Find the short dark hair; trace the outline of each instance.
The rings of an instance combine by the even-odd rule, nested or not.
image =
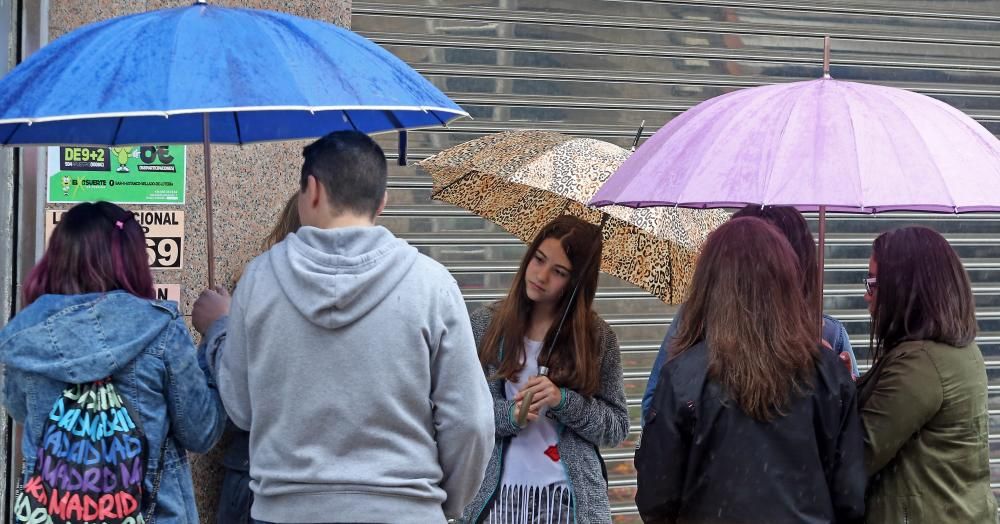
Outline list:
[[[973,342],[977,330],[974,299],[969,278],[957,254],[940,234],[927,227],[912,226],[896,229],[882,234],[874,241],[872,257],[877,265],[877,285],[872,323],[872,334],[875,360],[904,341],[929,340],[957,347],[964,347]]]
[[[361,215],[375,216],[383,200],[387,182],[387,168],[385,156],[379,145],[365,134],[354,131],[339,131],[328,134],[303,148],[304,161],[302,166],[300,183],[302,191],[306,189],[308,176],[313,176],[326,190],[329,202],[337,212],[348,211]]]

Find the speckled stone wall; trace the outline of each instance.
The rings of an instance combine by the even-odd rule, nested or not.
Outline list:
[[[270,229],[287,198],[297,190],[302,147],[308,142],[299,141],[242,146],[212,146],[212,161],[216,272],[216,283],[229,285],[242,266],[257,254],[262,239]],[[156,283],[181,284],[181,311],[188,316],[192,304],[207,283],[204,171],[202,147],[195,145],[187,148],[186,204],[182,206],[153,206],[152,209],[183,209],[186,219],[182,270],[153,271]],[[87,23],[120,15],[192,4],[193,0],[50,0],[49,19],[50,40]],[[209,0],[212,4],[269,9],[327,21],[349,27],[351,0]],[[203,456],[191,455],[192,467],[202,523],[214,522],[221,474],[219,459],[221,448]],[[65,209],[70,205],[50,206]],[[127,206],[138,209],[142,206]]]

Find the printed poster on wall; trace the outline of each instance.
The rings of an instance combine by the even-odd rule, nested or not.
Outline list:
[[[73,203],[103,200],[111,202],[129,204],[183,204],[185,199],[186,146],[155,145],[150,146],[95,147],[77,146],[49,147],[47,167],[48,179],[47,202],[52,203]]]
[[[181,296],[180,285],[178,284],[162,284],[154,283],[156,296],[156,300],[163,300],[177,302],[179,305]]]
[[[176,210],[132,210],[133,214],[145,233],[149,264],[152,269],[182,269],[184,228],[184,212]],[[46,209],[44,221],[44,239],[47,244],[52,232],[65,213],[65,210]]]

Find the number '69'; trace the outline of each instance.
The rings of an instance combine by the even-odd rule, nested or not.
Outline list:
[[[148,263],[152,267],[173,267],[178,260],[180,252],[177,240],[173,238],[152,238],[146,237]]]

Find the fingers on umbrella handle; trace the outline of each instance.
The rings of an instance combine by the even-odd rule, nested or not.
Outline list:
[[[525,395],[522,401],[520,409],[518,413],[516,422],[518,426],[525,427],[527,423],[527,419],[534,392],[529,390]]]

